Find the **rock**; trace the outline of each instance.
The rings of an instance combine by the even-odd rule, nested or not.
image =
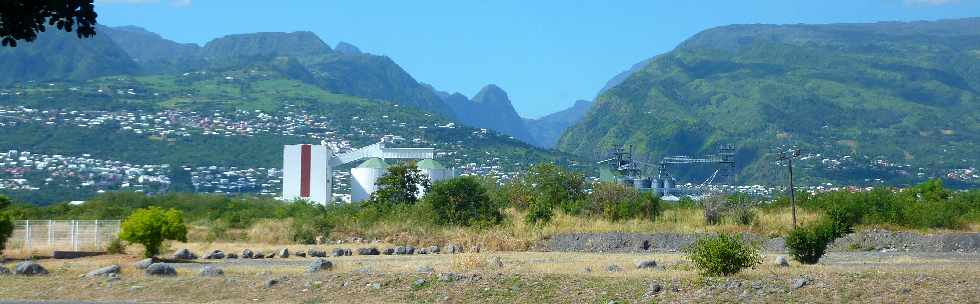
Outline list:
[[[658,265],[657,264],[655,260],[642,260],[634,262],[637,269],[645,269],[654,268]]]
[[[159,260],[155,258],[147,258],[134,263],[134,267],[138,269],[145,269],[151,265],[152,264],[159,262]]]
[[[372,289],[381,289],[382,285],[379,283],[371,283],[366,285]]]
[[[241,254],[241,257],[244,259],[250,259],[254,257],[254,252],[249,249],[244,249]]]
[[[223,270],[215,266],[209,265],[204,265],[199,272],[199,276],[206,277],[217,277],[222,276],[224,275]]]
[[[325,251],[312,248],[311,248],[307,250],[307,254],[311,257],[326,257],[326,253]]]
[[[445,253],[452,254],[462,253],[463,252],[462,247],[458,246],[454,244],[448,244],[445,249]]]
[[[397,246],[396,248],[395,246],[394,254],[399,255],[409,255],[414,254],[416,250],[414,247],[410,246]]]
[[[442,273],[438,275],[438,280],[442,282],[451,282],[459,280],[463,278],[458,274],[450,272],[448,273]]]
[[[504,267],[504,263],[503,263],[501,258],[497,256],[495,256],[488,259],[488,264],[493,267],[498,268],[502,268]]]
[[[607,266],[607,271],[610,272],[619,272],[623,270],[623,268],[617,265],[613,264]]]
[[[348,249],[340,248],[335,248],[332,252],[331,256],[336,257],[341,257],[346,255],[346,250]]]
[[[425,255],[429,253],[427,248],[419,248],[416,253],[420,255]]]
[[[264,259],[266,257],[263,253],[256,251],[252,256],[253,259]]]
[[[271,253],[264,257],[269,258],[275,258],[277,256],[277,252],[274,251]]]
[[[191,260],[196,259],[199,257],[197,255],[189,251],[188,249],[184,248],[174,253],[173,258],[179,260]]]
[[[433,267],[427,265],[423,265],[416,268],[416,270],[417,273],[430,273],[434,272],[434,271]]]
[[[10,270],[5,267],[6,266],[0,265],[0,275],[9,275],[11,274]]]
[[[224,259],[226,255],[223,251],[219,250],[213,250],[204,256],[203,259]]]
[[[283,248],[278,252],[278,256],[281,258],[288,258],[290,255],[288,248]]]
[[[87,273],[85,276],[86,277],[108,276],[111,274],[118,274],[122,268],[118,265],[112,265],[93,270]]]
[[[413,283],[413,287],[417,288],[420,287],[424,286],[427,283],[425,279],[420,279],[422,278],[415,280]]]
[[[312,262],[307,268],[306,272],[311,273],[318,272],[322,270],[332,270],[333,266],[332,262],[322,258],[318,258]]]
[[[277,279],[269,279],[264,284],[266,288],[270,288],[280,283],[281,282]]]
[[[295,254],[295,256],[299,257],[304,258],[306,257],[306,253],[302,251],[297,251]]]
[[[360,255],[379,255],[380,251],[376,248],[375,247],[371,247],[369,248],[358,248],[357,250],[357,254]]]
[[[657,282],[651,282],[649,286],[648,287],[647,293],[650,294],[656,294],[660,293],[663,289],[662,285]]]
[[[806,278],[801,277],[794,280],[792,285],[793,289],[799,289],[809,284],[811,282]]]
[[[227,253],[225,258],[228,259],[238,259],[238,255],[234,253]]]
[[[175,276],[177,275],[176,271],[174,267],[166,263],[156,263],[149,265],[145,270],[146,275],[158,276]]]
[[[428,247],[428,252],[432,254],[436,254],[440,253],[440,247],[435,245]]]
[[[33,276],[36,275],[47,275],[48,271],[43,267],[35,262],[31,261],[25,261],[19,263],[15,266],[14,273],[17,275]]]
[[[774,264],[781,267],[788,267],[789,265],[789,263],[786,257],[781,255],[779,256],[777,256],[774,261]]]
[[[382,254],[387,255],[393,255],[395,253],[396,249],[394,248],[385,248],[382,252]]]

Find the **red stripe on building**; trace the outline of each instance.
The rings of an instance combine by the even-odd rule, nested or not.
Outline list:
[[[310,188],[311,178],[311,145],[301,145],[301,182],[300,197],[310,197]]]

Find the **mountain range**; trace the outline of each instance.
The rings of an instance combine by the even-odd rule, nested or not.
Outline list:
[[[681,43],[676,49],[646,61],[600,95],[584,119],[564,133],[558,145],[559,150],[580,155],[597,155],[617,146],[632,145],[636,152],[653,160],[670,155],[696,156],[715,153],[720,144],[737,145],[740,181],[780,181],[785,171],[775,163],[775,153],[796,145],[808,155],[802,176],[812,182],[831,181],[863,184],[878,181],[904,183],[926,177],[944,176],[956,169],[977,168],[980,159],[980,93],[980,18],[925,22],[888,22],[861,24],[793,25],[730,25],[706,30]]]

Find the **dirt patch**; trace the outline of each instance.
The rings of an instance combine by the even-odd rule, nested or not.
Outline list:
[[[634,233],[577,233],[557,235],[540,240],[534,249],[540,251],[569,252],[615,252],[620,253],[643,252],[674,252],[681,251],[699,238],[713,234],[689,234],[667,233],[646,234]],[[882,230],[870,230],[850,234],[835,241],[830,247],[830,251],[892,251],[921,252],[980,252],[980,233],[951,233],[928,235],[911,232],[894,232]],[[769,252],[785,252],[785,241],[782,237],[769,238],[752,234],[741,234],[745,238],[759,244],[763,250]]]

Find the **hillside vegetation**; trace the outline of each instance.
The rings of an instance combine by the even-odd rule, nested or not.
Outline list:
[[[815,25],[737,25],[714,28],[695,35],[668,54],[661,55],[600,96],[587,116],[563,135],[558,147],[563,151],[587,156],[620,145],[633,144],[638,152],[656,159],[669,155],[697,155],[714,153],[720,144],[737,144],[742,182],[771,182],[782,178],[783,170],[773,166],[773,150],[799,145],[812,158],[801,175],[808,182],[828,181],[863,184],[875,178],[898,184],[910,184],[930,176],[942,176],[949,169],[978,167],[980,142],[980,18],[931,22]],[[827,161],[851,160],[860,165],[831,166]]]

